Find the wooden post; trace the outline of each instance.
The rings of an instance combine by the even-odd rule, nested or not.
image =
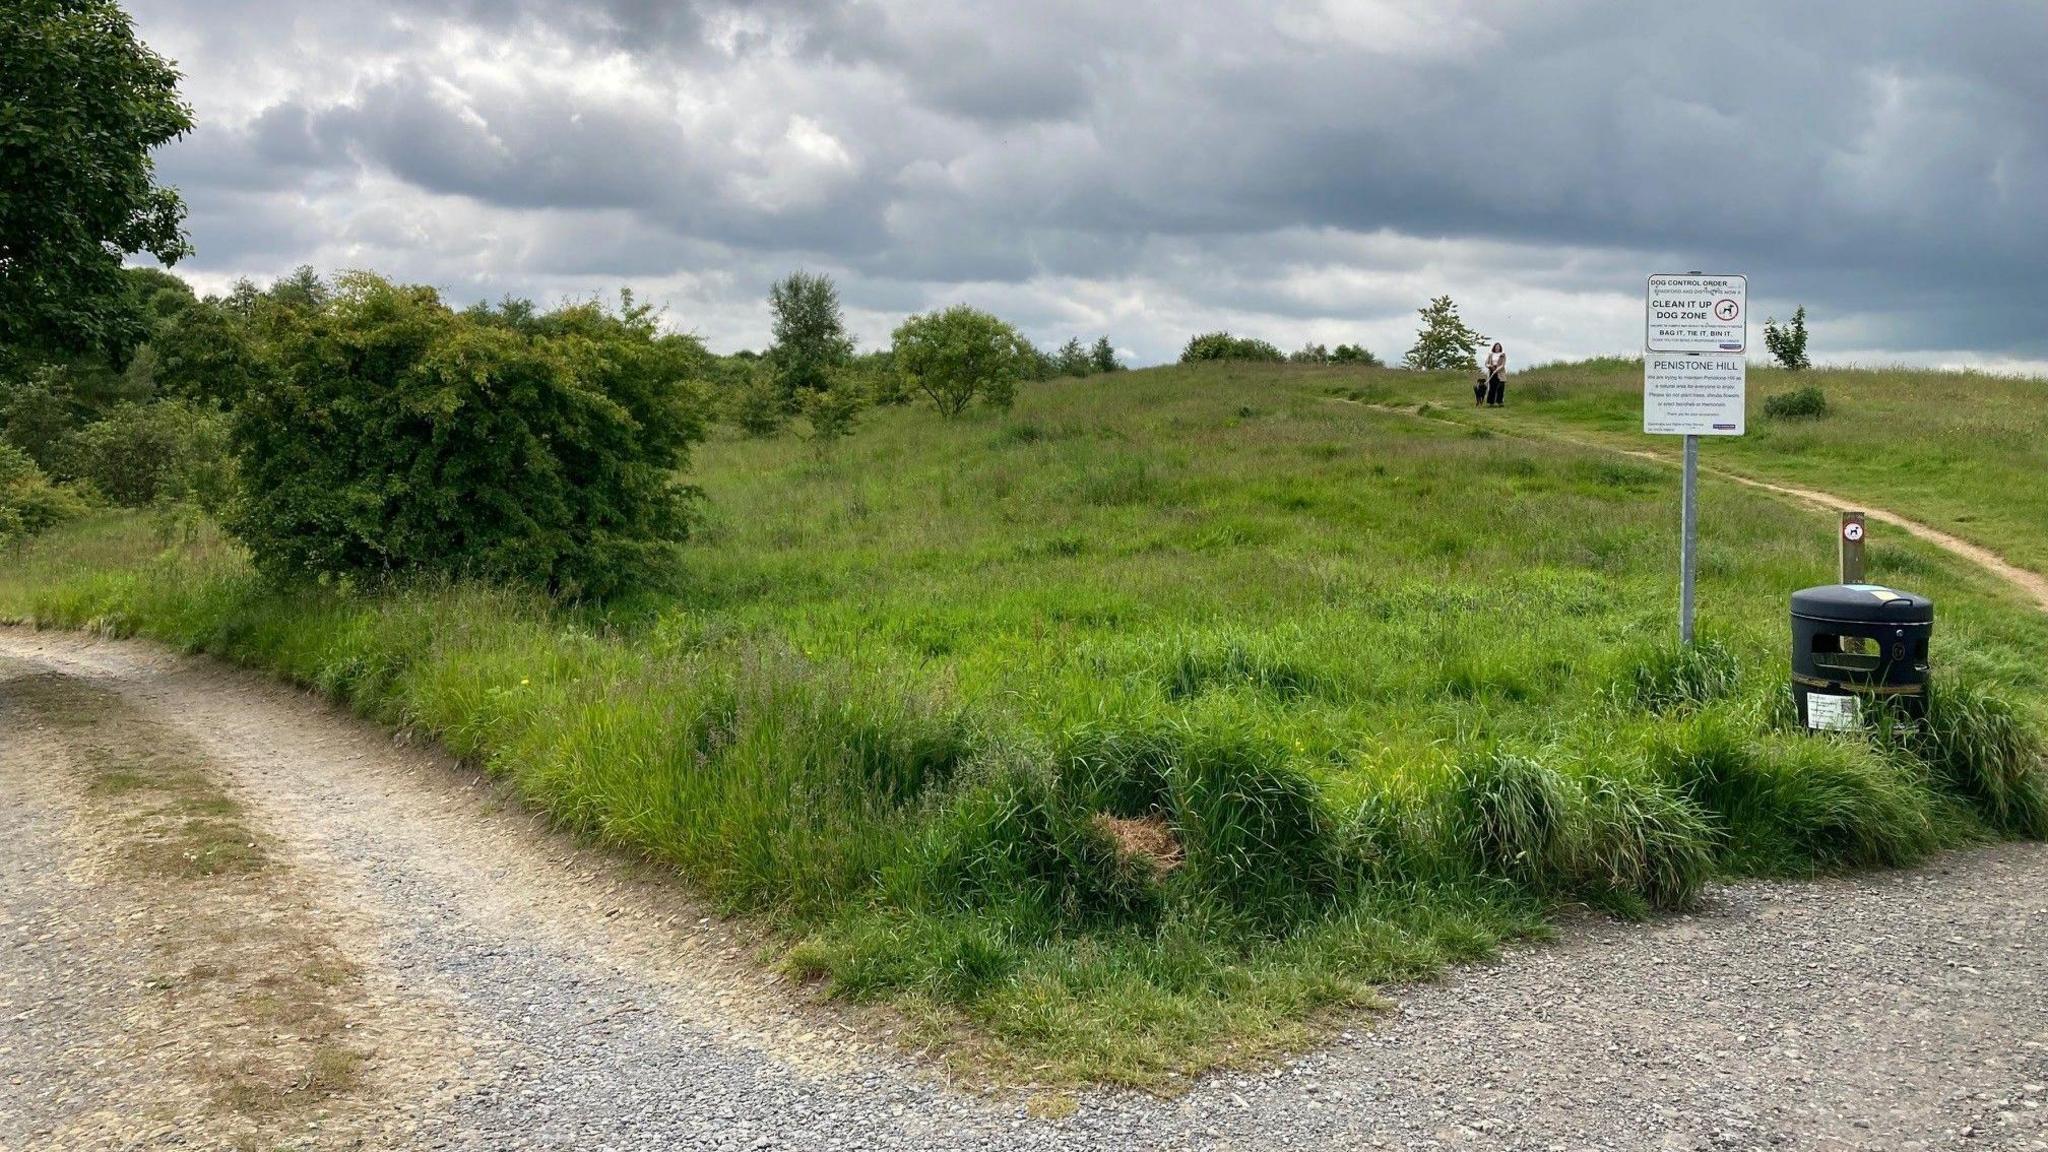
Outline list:
[[[1846,584],[1859,584],[1864,582],[1865,567],[1864,563],[1865,513],[1858,511],[1841,512],[1838,538],[1840,582]]]

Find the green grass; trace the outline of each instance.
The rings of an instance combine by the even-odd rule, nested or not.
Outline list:
[[[1910,369],[1785,371],[1753,365],[1749,371],[1747,435],[1704,441],[1702,463],[1746,475],[1818,489],[1908,516],[1988,548],[2020,567],[2048,574],[2048,417],[2048,379]],[[1638,449],[1675,451],[1676,438],[1641,435],[1641,361],[1613,359],[1538,368],[1512,377],[1507,410],[1470,411],[1468,379],[1459,374],[1389,374],[1379,399],[1402,404],[1434,403],[1448,416],[1485,425],[1567,431]],[[1810,388],[1824,396],[1825,414],[1776,416],[1767,411],[1772,400]],[[1350,387],[1349,379],[1332,377],[1329,387]],[[1811,412],[1811,403],[1794,403],[1794,413]]]
[[[834,996],[896,1003],[969,1066],[1052,1083],[1092,1077],[1150,1086],[1308,1041],[1335,1012],[1373,1002],[1375,984],[1426,975],[1543,927],[1547,909],[1576,901],[1630,915],[1689,905],[1710,875],[1793,874],[1909,862],[1942,845],[2041,832],[2040,737],[2047,623],[1986,575],[1910,539],[1872,549],[1873,571],[1936,597],[1942,689],[1929,738],[1888,740],[1799,734],[1786,707],[1786,593],[1828,579],[1834,532],[1829,518],[1710,478],[1701,567],[1703,646],[1685,654],[1674,646],[1676,490],[1667,471],[1591,449],[1495,436],[1340,401],[1389,399],[1429,381],[1388,372],[1215,364],[1027,386],[1010,416],[881,411],[824,459],[795,439],[714,441],[695,468],[709,511],[673,592],[582,610],[473,586],[277,594],[257,584],[234,549],[208,534],[165,550],[135,521],[101,521],[56,533],[0,567],[0,615],[152,636],[261,666],[346,699],[381,721],[418,727],[502,776],[566,827],[669,866],[728,910],[759,919],[787,967]],[[1163,823],[1182,849],[1176,868],[1121,851],[1103,816]]]

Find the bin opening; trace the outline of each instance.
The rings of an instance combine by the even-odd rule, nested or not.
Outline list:
[[[1813,662],[1816,666],[1858,672],[1873,672],[1881,667],[1883,655],[1879,642],[1873,638],[1864,636],[1847,636],[1822,633],[1812,636]]]

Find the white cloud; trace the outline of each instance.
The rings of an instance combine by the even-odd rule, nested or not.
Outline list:
[[[1224,327],[1283,344],[1355,342],[1398,356],[1424,299],[1451,293],[1472,322],[1532,360],[1634,350],[1643,274],[1663,266],[1747,271],[1760,309],[1810,306],[1818,357],[1941,356],[1945,361],[2028,366],[2048,357],[2037,301],[2048,294],[2048,82],[2048,28],[2016,10],[1984,6],[1962,21],[1907,3],[1790,6],[1733,0],[1714,53],[1689,52],[1699,28],[1683,11],[1612,1],[1411,4],[1379,0],[980,4],[911,0],[646,3],[642,0],[342,0],[311,7],[256,0],[134,0],[141,33],[182,63],[202,128],[162,158],[190,202],[198,258],[184,269],[209,288],[294,266],[369,267],[472,295],[575,296],[629,282],[670,303],[674,319],[728,348],[766,340],[766,284],[797,265],[835,274],[861,337],[881,343],[903,311],[965,299],[1006,313],[1043,341],[1105,332],[1142,362],[1170,357],[1193,331]]]

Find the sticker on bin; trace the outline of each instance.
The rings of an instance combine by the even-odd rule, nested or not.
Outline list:
[[[1860,701],[1858,697],[1810,693],[1807,697],[1807,721],[1809,729],[1839,731],[1850,731],[1860,727]]]

